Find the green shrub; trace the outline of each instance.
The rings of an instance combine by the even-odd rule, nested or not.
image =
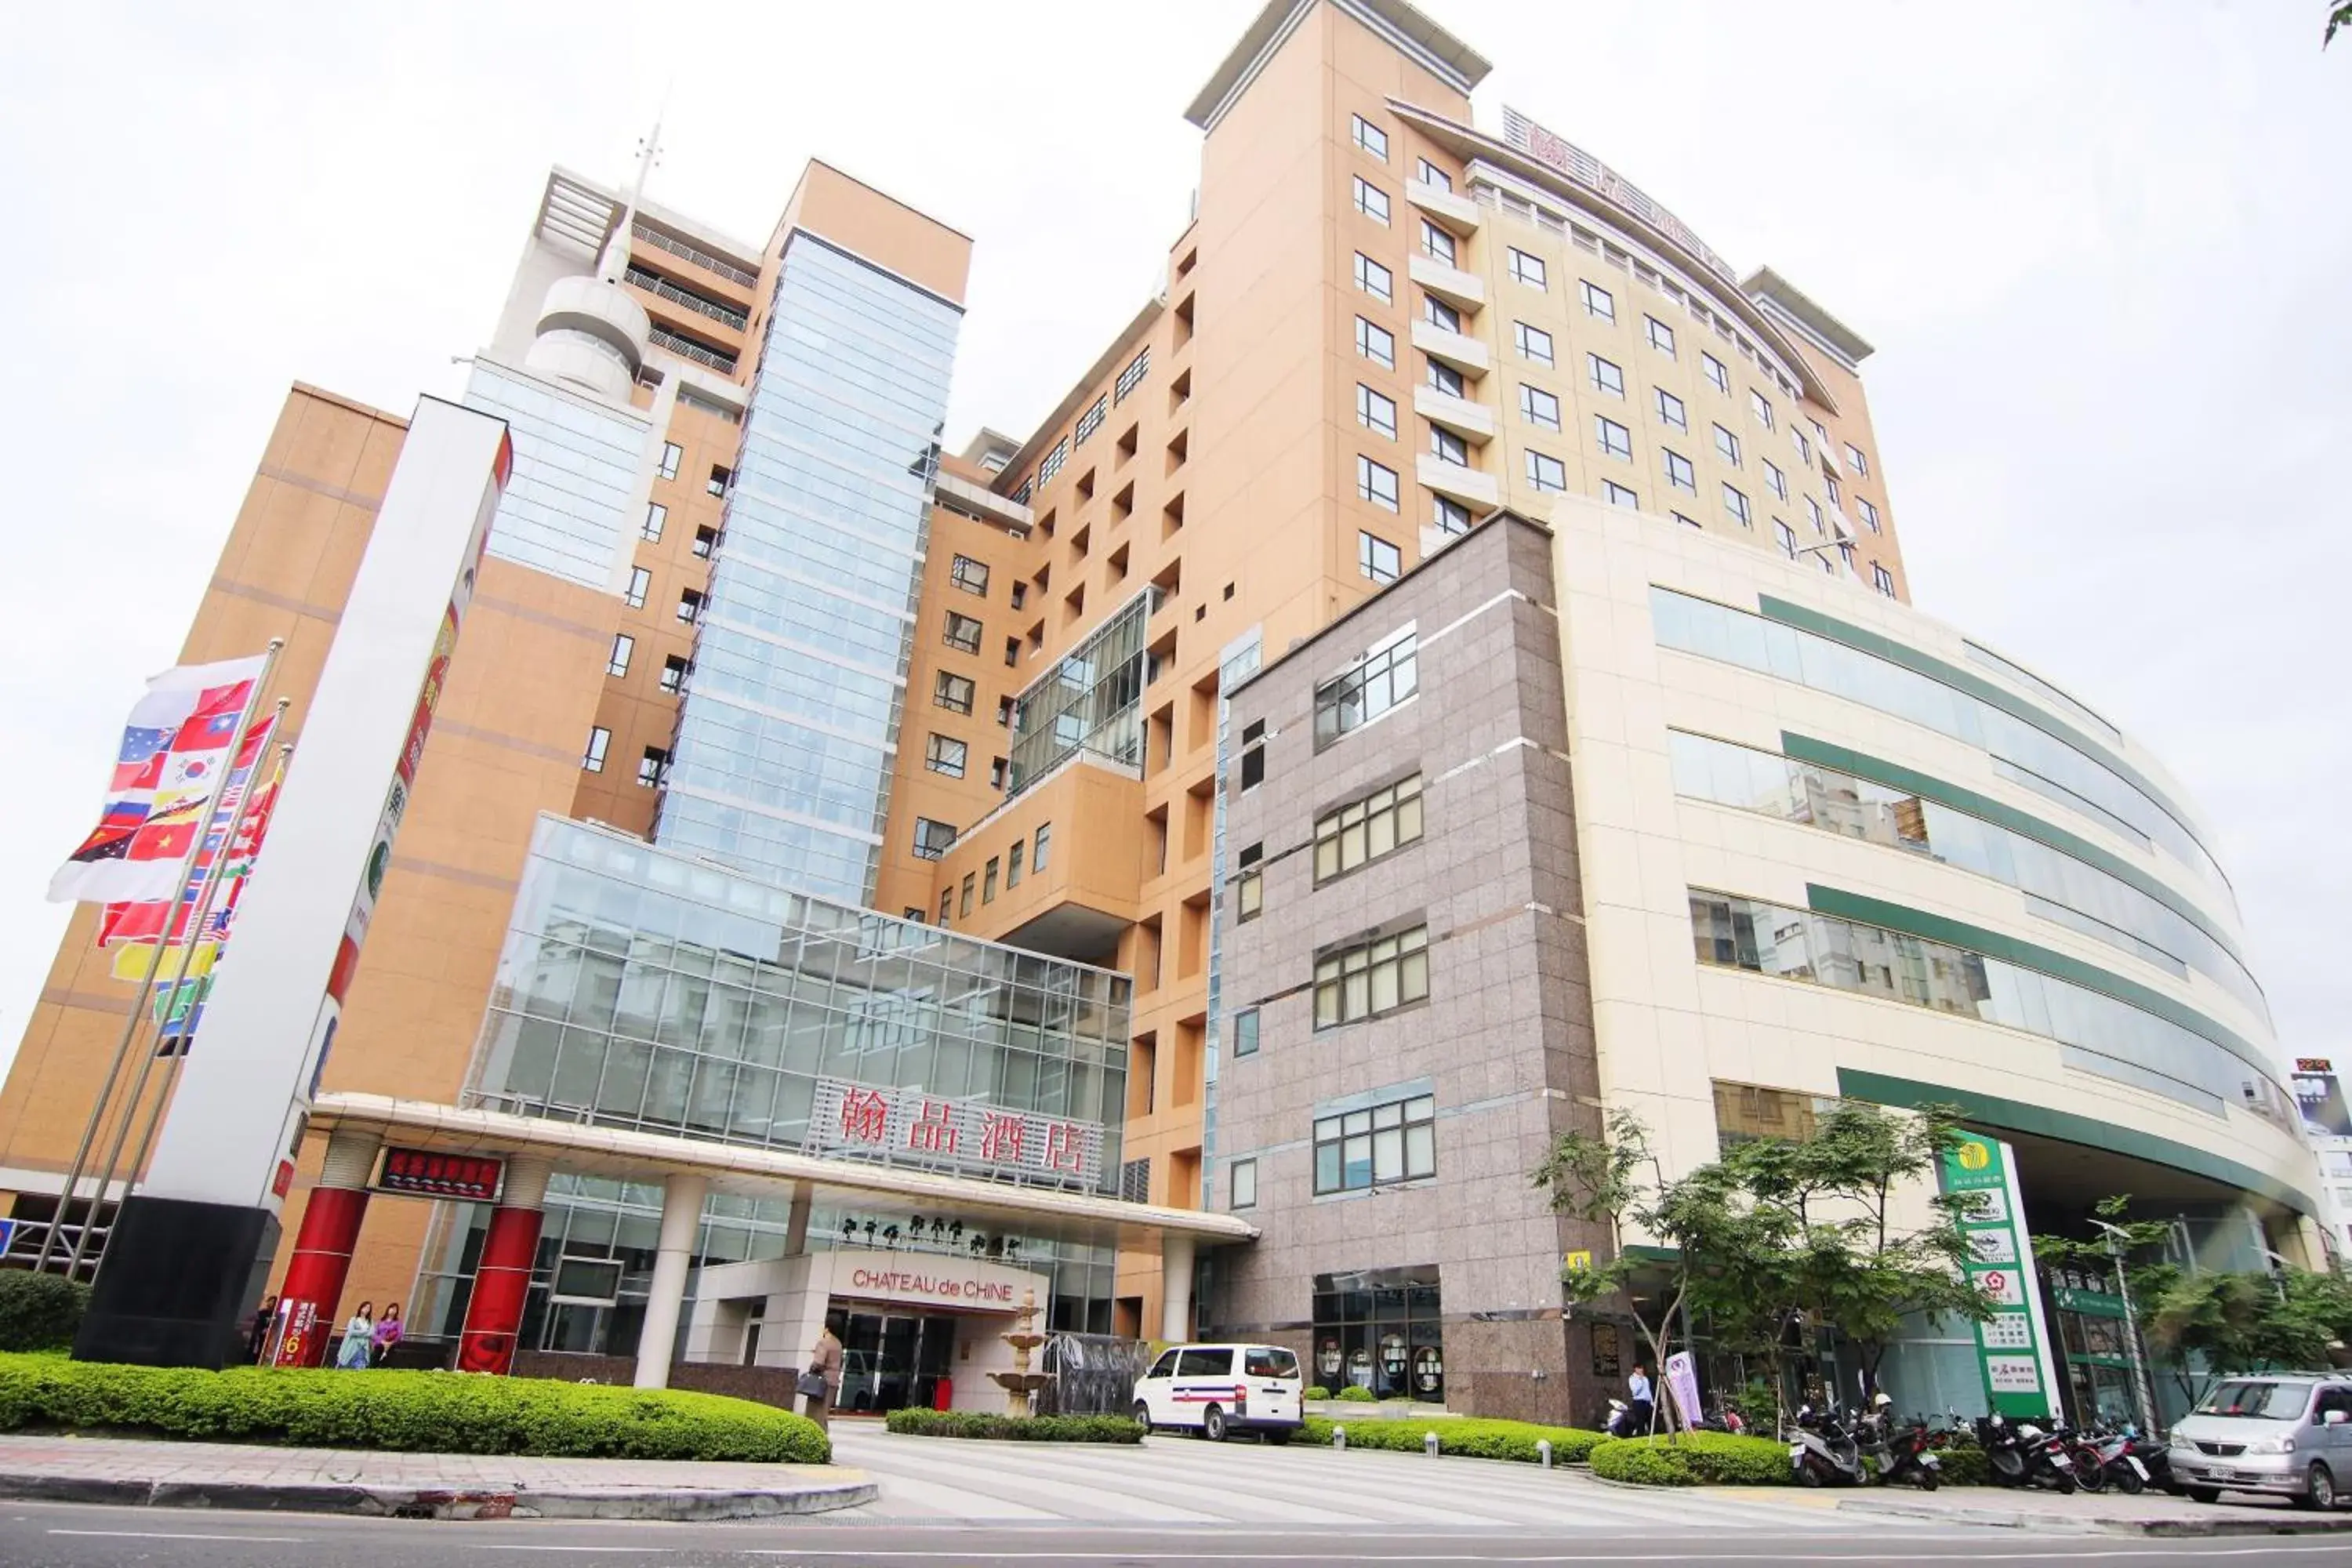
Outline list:
[[[1786,1485],[1794,1479],[1786,1445],[1769,1438],[1710,1432],[1698,1432],[1663,1436],[1601,1440],[1591,1449],[1590,1461],[1593,1474],[1602,1479],[1657,1486],[1721,1485]]]
[[[0,1427],[94,1428],[175,1438],[385,1450],[821,1464],[830,1459],[830,1441],[805,1417],[750,1401],[676,1390],[651,1391],[530,1379],[420,1372],[235,1367],[221,1372],[83,1363],[49,1356],[0,1354]]]
[[[1328,1389],[1321,1385],[1308,1385],[1303,1392],[1303,1399],[1318,1401],[1331,1399],[1331,1394]]]
[[[1940,1479],[1944,1484],[1964,1486],[1986,1486],[1990,1484],[1988,1459],[1981,1449],[1971,1445],[1948,1447],[1937,1451],[1940,1460]]]
[[[1437,1433],[1441,1455],[1538,1463],[1538,1441],[1551,1441],[1555,1464],[1580,1463],[1603,1438],[1601,1434],[1580,1429],[1503,1420],[1445,1416],[1423,1420],[1374,1417],[1350,1423],[1322,1415],[1307,1416],[1302,1439],[1313,1445],[1330,1446],[1336,1427],[1346,1426],[1349,1447],[1420,1453],[1423,1448],[1424,1433]]]
[[[1351,1384],[1339,1390],[1336,1396],[1339,1400],[1348,1402],[1374,1403],[1378,1398],[1369,1388]]]
[[[1129,1417],[1114,1415],[1056,1415],[1016,1416],[994,1413],[904,1408],[887,1413],[886,1429],[895,1433],[929,1436],[1062,1442],[1133,1444],[1141,1442],[1146,1429]]]
[[[17,1269],[0,1270],[0,1352],[32,1352],[70,1349],[89,1296],[89,1287],[58,1275]]]

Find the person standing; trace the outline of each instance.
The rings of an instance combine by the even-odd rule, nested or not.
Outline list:
[[[404,1335],[400,1304],[395,1302],[388,1305],[383,1316],[377,1322],[373,1332],[369,1364],[374,1368],[384,1365],[394,1349],[401,1341]]]
[[[268,1348],[276,1316],[278,1298],[273,1295],[265,1299],[256,1311],[247,1339],[248,1363],[257,1364],[261,1362]]]
[[[1628,1384],[1631,1424],[1635,1432],[1646,1435],[1654,1431],[1655,1408],[1653,1385],[1643,1364],[1637,1360],[1629,1376]]]
[[[803,1400],[803,1413],[823,1430],[829,1430],[829,1414],[834,1394],[837,1391],[844,1348],[828,1319],[810,1353],[807,1366],[798,1379],[798,1389]]]
[[[374,1324],[372,1302],[362,1301],[347,1323],[335,1363],[340,1370],[364,1370],[368,1365],[373,1340]]]

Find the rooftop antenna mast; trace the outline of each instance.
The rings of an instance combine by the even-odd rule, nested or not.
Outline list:
[[[598,275],[605,283],[619,284],[625,273],[633,220],[642,205],[647,181],[661,154],[662,113],[666,111],[667,92],[662,110],[658,110],[651,132],[637,142],[636,173],[626,205],[617,217],[613,233],[600,259]]]

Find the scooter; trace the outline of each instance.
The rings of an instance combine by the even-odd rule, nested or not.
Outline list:
[[[1623,1401],[1612,1397],[1608,1402],[1611,1413],[1603,1429],[1606,1436],[1612,1437],[1630,1437],[1648,1435],[1648,1423],[1643,1419]]]
[[[1883,1484],[1906,1480],[1925,1490],[1935,1490],[1940,1483],[1942,1459],[1931,1447],[1929,1429],[1920,1419],[1897,1427],[1892,1416],[1892,1399],[1882,1391],[1874,1396],[1872,1413],[1863,1423],[1864,1452],[1874,1460],[1878,1479]]]
[[[1792,1471],[1798,1480],[1808,1487],[1869,1484],[1871,1478],[1856,1437],[1839,1423],[1833,1412],[1817,1415],[1811,1405],[1801,1405],[1788,1437]]]
[[[2130,1426],[2109,1433],[2086,1435],[2087,1445],[2096,1458],[2103,1484],[2113,1486],[2126,1495],[2139,1495],[2153,1479],[2149,1467],[2138,1454],[2139,1446]]]
[[[2012,1426],[2000,1414],[1978,1417],[1975,1424],[1979,1445],[1987,1456],[1989,1477],[1997,1485],[2014,1487],[2048,1486],[2063,1494],[2074,1494],[2078,1486],[2073,1459],[2040,1427],[2027,1421]]]

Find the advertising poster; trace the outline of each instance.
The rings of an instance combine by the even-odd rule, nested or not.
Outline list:
[[[2022,1206],[2012,1149],[1999,1140],[1971,1133],[1962,1135],[1944,1154],[1938,1169],[1942,1192],[1969,1199],[1960,1219],[1973,1257],[1968,1275],[1994,1308],[1993,1317],[1975,1329],[1979,1360],[1991,1409],[2009,1417],[2048,1418],[2056,1410],[2058,1383],[2051,1340],[2035,1282],[2032,1247],[2022,1222]]]
[[[2292,1086],[2305,1126],[2313,1138],[2352,1138],[2352,1111],[2331,1058],[2297,1058]]]

